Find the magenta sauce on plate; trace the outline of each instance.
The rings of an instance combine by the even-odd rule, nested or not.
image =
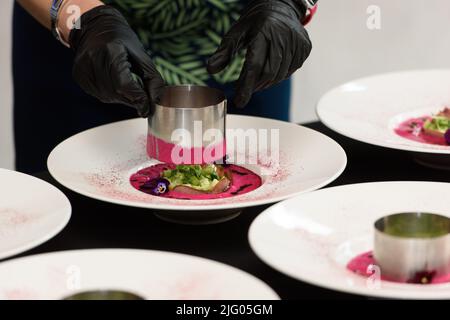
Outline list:
[[[369,277],[373,274],[370,267],[372,265],[377,265],[373,255],[372,251],[370,251],[359,255],[352,259],[347,265],[347,269],[357,274],[365,277]],[[439,276],[435,276],[434,271],[430,271],[426,272],[419,272],[415,277],[404,283],[419,284],[425,284],[421,281],[425,278],[429,284],[437,284],[446,283],[450,282],[450,274],[443,275]],[[385,277],[381,276],[381,280],[389,281],[394,282],[399,282],[392,279],[388,279]]]
[[[199,163],[205,164],[206,163],[210,163],[224,158],[226,154],[226,142],[224,141],[212,146],[196,148],[180,147],[176,144],[167,142],[152,135],[147,135],[147,154],[149,157],[165,163],[173,163],[173,155],[172,154],[176,148],[180,148],[179,152],[176,154],[187,155],[188,162],[181,161],[180,164]]]
[[[215,194],[188,194],[177,192],[172,190],[160,195],[162,197],[189,200],[206,200],[224,198],[230,197],[247,193],[256,189],[262,185],[262,180],[259,175],[243,167],[231,164],[224,165],[224,169],[231,177],[231,185],[226,191]],[[159,178],[164,170],[170,169],[174,169],[176,166],[172,164],[157,164],[138,171],[130,177],[130,182],[133,187],[138,190],[144,192],[141,187],[143,185],[148,181],[152,179]]]
[[[404,138],[418,142],[436,145],[440,145],[447,146],[447,144],[444,137],[439,137],[430,135],[424,132],[422,128],[426,120],[431,119],[431,117],[425,116],[424,117],[414,118],[409,119],[401,123],[395,130],[398,135]]]

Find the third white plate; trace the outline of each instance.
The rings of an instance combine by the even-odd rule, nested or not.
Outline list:
[[[344,292],[369,296],[392,298],[433,299],[450,299],[450,284],[422,285],[404,284],[382,281],[379,286],[372,286],[365,277],[355,274],[346,268],[347,263],[356,256],[373,249],[373,224],[379,218],[389,214],[403,212],[428,212],[450,216],[450,208],[446,199],[450,199],[450,184],[429,182],[385,182],[349,185],[324,189],[300,196],[275,205],[263,212],[253,223],[249,232],[249,239],[252,248],[261,259],[274,268],[296,279],[323,287]]]

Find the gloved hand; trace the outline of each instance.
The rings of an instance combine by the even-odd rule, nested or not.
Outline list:
[[[146,117],[151,107],[159,97],[164,86],[164,81],[137,36],[130,27],[125,19],[119,11],[109,6],[99,6],[83,14],[80,19],[80,30],[74,29],[70,32],[69,41],[70,46],[75,50],[75,57],[73,69],[74,78],[84,91],[105,103],[117,103],[135,107],[141,117]]]
[[[245,61],[242,71],[238,80],[234,102],[237,107],[244,107],[249,101],[253,92],[267,88],[291,76],[293,72],[300,68],[308,57],[312,48],[312,45],[307,32],[301,23],[306,13],[306,7],[301,0],[254,0],[247,6],[239,20],[235,23],[224,37],[218,49],[208,61],[208,72],[217,73],[224,69],[241,49],[247,49]]]

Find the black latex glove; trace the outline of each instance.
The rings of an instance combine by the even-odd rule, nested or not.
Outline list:
[[[267,88],[288,78],[303,65],[310,53],[312,45],[307,32],[301,23],[306,13],[306,9],[301,0],[254,0],[247,6],[239,20],[235,23],[224,37],[220,46],[208,62],[208,72],[217,73],[224,69],[241,49],[247,49],[245,61],[242,71],[238,80],[234,102],[237,107],[244,107],[249,101],[253,92]]]
[[[74,78],[84,91],[105,103],[117,103],[135,107],[141,117],[147,116],[151,107],[159,97],[164,86],[164,81],[154,65],[150,57],[136,35],[120,12],[112,7],[108,6],[99,6],[83,14],[80,19],[81,30],[73,29],[70,34],[69,43],[75,51],[75,57],[73,69]]]

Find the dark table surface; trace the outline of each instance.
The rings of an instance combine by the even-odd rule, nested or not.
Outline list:
[[[247,238],[248,229],[251,223],[267,206],[262,206],[245,209],[239,217],[221,224],[202,226],[188,226],[165,222],[157,218],[146,209],[140,209],[115,205],[91,199],[75,193],[59,185],[47,172],[35,174],[36,176],[60,188],[70,200],[73,208],[71,221],[63,231],[51,240],[30,251],[26,252],[22,256],[47,252],[77,249],[106,248],[131,248],[163,250],[200,256],[225,263],[248,272],[261,279],[269,285],[284,299],[360,299],[364,297],[345,294],[309,285],[293,279],[278,272],[266,265],[251,251]],[[319,122],[306,125],[331,137],[345,149],[348,157],[348,165],[344,173],[329,186],[376,181],[431,181],[450,182],[450,172],[431,169],[421,166],[414,161],[412,155],[406,152],[382,148],[361,143],[344,137],[333,132]]]

